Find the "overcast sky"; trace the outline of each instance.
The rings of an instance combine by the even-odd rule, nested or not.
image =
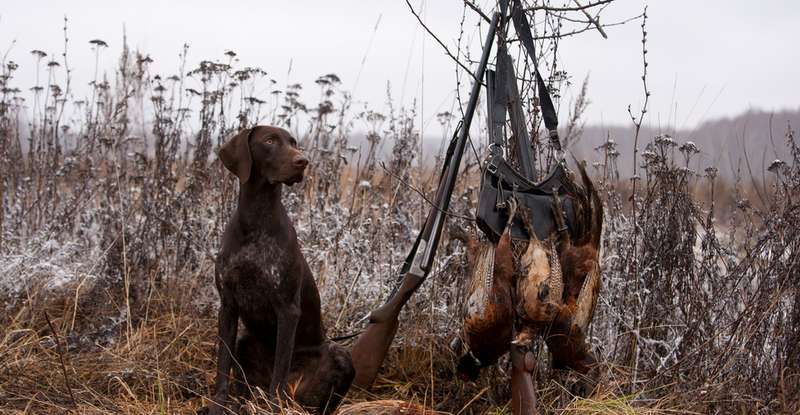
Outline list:
[[[100,67],[111,70],[119,54],[124,24],[130,45],[152,55],[155,71],[168,75],[176,73],[181,46],[188,42],[190,64],[203,59],[222,59],[226,49],[237,51],[242,64],[261,66],[283,85],[291,59],[291,81],[311,85],[320,74],[338,73],[345,89],[355,90],[355,98],[381,108],[385,101],[387,81],[391,82],[393,96],[408,105],[415,97],[423,107],[424,118],[430,121],[434,113],[452,108],[455,86],[454,63],[419,25],[403,0],[286,1],[278,0],[247,1],[235,0],[221,1],[5,0],[0,8],[0,47],[21,66],[17,85],[26,89],[33,85],[33,58],[28,52],[34,48],[58,55],[63,47],[62,28],[64,14],[69,17],[70,57],[77,85],[85,85],[93,74],[94,58],[87,41],[97,37],[109,43]],[[650,124],[691,126],[705,119],[734,115],[751,108],[770,109],[800,108],[800,85],[798,81],[800,0],[660,0],[656,1],[618,0],[603,12],[604,23],[639,14],[648,3],[649,83],[653,91]],[[638,108],[641,100],[641,34],[638,21],[607,29],[608,40],[594,30],[562,41],[558,57],[577,85],[565,94],[567,101],[576,93],[583,78],[589,74],[591,105],[585,118],[591,123],[619,124],[630,122],[626,109],[629,103]],[[411,0],[415,7],[423,6],[423,19],[444,42],[453,47],[458,34],[463,2],[459,0]],[[469,10],[465,36],[477,45],[481,40],[475,28],[476,16]],[[478,4],[488,11],[495,0],[478,0]],[[366,57],[358,85],[356,79]]]

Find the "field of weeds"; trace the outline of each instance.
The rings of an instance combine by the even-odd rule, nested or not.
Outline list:
[[[422,145],[414,109],[389,107],[380,112],[354,109],[336,74],[323,75],[316,81],[320,102],[301,102],[298,83],[277,88],[262,69],[236,66],[235,52],[190,69],[180,62],[176,75],[150,73],[150,57],[125,48],[117,67],[92,82],[90,96],[78,99],[71,93],[67,62],[39,51],[17,58],[42,74],[28,101],[13,77],[23,64],[4,59],[0,81],[0,410],[5,413],[191,413],[206,403],[214,377],[217,296],[213,284],[213,258],[237,194],[236,179],[221,166],[214,151],[239,128],[260,123],[283,126],[295,134],[312,162],[305,181],[284,191],[284,201],[293,217],[303,249],[320,287],[325,324],[331,337],[344,336],[364,328],[368,312],[386,298],[427,209],[438,167],[419,163]],[[588,162],[602,193],[606,211],[602,258],[603,287],[589,338],[605,369],[601,387],[589,398],[575,398],[570,391],[575,375],[550,370],[545,347],[540,346],[536,379],[542,407],[549,413],[798,413],[800,388],[800,151],[790,127],[783,138],[791,159],[773,162],[762,185],[747,177],[726,185],[727,194],[714,194],[720,183],[714,167],[693,171],[696,145],[665,135],[639,138],[644,150],[637,154],[642,173],[634,180],[616,169],[616,159],[635,155],[609,139]],[[477,383],[465,383],[455,377],[455,356],[447,346],[459,332],[466,286],[464,246],[445,237],[433,274],[405,309],[394,347],[372,392],[352,390],[340,414],[379,413],[378,406],[394,407],[405,401],[453,414],[509,414],[509,363],[486,369]],[[470,153],[453,201],[451,227],[470,227],[475,205],[478,162]],[[438,117],[446,138],[456,124],[452,113]],[[246,403],[256,414],[267,411],[260,401]],[[88,46],[103,54],[105,42],[96,39]],[[251,93],[267,88],[269,100]]]

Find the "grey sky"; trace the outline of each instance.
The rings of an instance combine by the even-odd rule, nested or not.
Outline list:
[[[0,48],[6,49],[16,40],[8,57],[21,65],[17,85],[25,89],[33,85],[33,57],[28,53],[32,48],[59,55],[63,46],[61,28],[63,15],[70,17],[70,57],[77,85],[85,85],[93,74],[94,58],[87,41],[97,37],[110,43],[100,67],[111,70],[120,52],[123,23],[126,27],[129,43],[155,58],[154,70],[167,75],[177,72],[178,55],[184,42],[190,43],[189,63],[205,59],[222,59],[224,50],[235,49],[243,64],[261,66],[283,85],[290,59],[294,61],[291,81],[304,83],[312,92],[314,78],[332,71],[342,78],[345,89],[355,89],[355,97],[381,109],[385,101],[387,80],[391,82],[393,96],[407,104],[414,98],[422,98],[424,119],[431,120],[434,113],[452,108],[455,84],[454,64],[416,22],[404,0],[286,1],[197,1],[7,0],[0,9]],[[775,109],[800,107],[800,84],[797,79],[800,50],[795,44],[800,31],[796,28],[800,15],[800,2],[793,0],[703,0],[662,0],[656,1],[618,0],[602,14],[605,22],[636,15],[649,3],[649,85],[653,93],[649,124],[691,126],[704,119],[737,114],[749,108]],[[575,86],[564,94],[568,100],[577,91],[583,78],[589,73],[591,105],[586,117],[589,123],[628,123],[627,104],[639,107],[642,95],[640,78],[641,65],[639,21],[608,29],[609,40],[592,31],[562,41],[558,57],[572,76]],[[461,0],[426,0],[423,17],[433,31],[449,45],[455,45],[462,8]],[[465,36],[476,44],[481,40],[475,29],[476,16],[469,9]],[[381,19],[357,87],[354,83],[379,15]],[[479,0],[486,11],[495,0]],[[433,122],[426,127],[439,130]],[[421,0],[411,0],[416,7]]]

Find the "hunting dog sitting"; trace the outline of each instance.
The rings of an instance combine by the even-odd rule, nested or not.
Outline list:
[[[281,201],[282,184],[290,185],[301,181],[308,161],[297,147],[296,140],[286,131],[277,127],[259,126],[240,132],[220,148],[219,157],[226,168],[237,176],[240,184],[238,206],[225,230],[216,263],[215,281],[221,302],[219,313],[218,369],[214,397],[209,414],[222,414],[228,397],[230,372],[233,368],[235,373],[231,394],[246,397],[252,387],[261,387],[271,399],[290,397],[300,404],[324,414],[333,413],[352,382],[354,370],[349,352],[328,340],[321,320],[320,297],[310,269],[301,252],[294,227]],[[237,340],[238,319],[243,323],[244,331]]]

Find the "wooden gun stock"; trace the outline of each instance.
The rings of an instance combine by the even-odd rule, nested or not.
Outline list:
[[[537,401],[533,376],[533,369],[535,358],[527,345],[516,344],[512,344],[510,350],[512,369],[511,379],[512,387],[512,414],[537,414]]]
[[[368,389],[374,381],[394,338],[399,324],[398,317],[402,308],[422,283],[425,278],[406,274],[399,288],[386,303],[371,313],[368,326],[355,343],[351,352],[356,372],[353,384],[364,389]]]

